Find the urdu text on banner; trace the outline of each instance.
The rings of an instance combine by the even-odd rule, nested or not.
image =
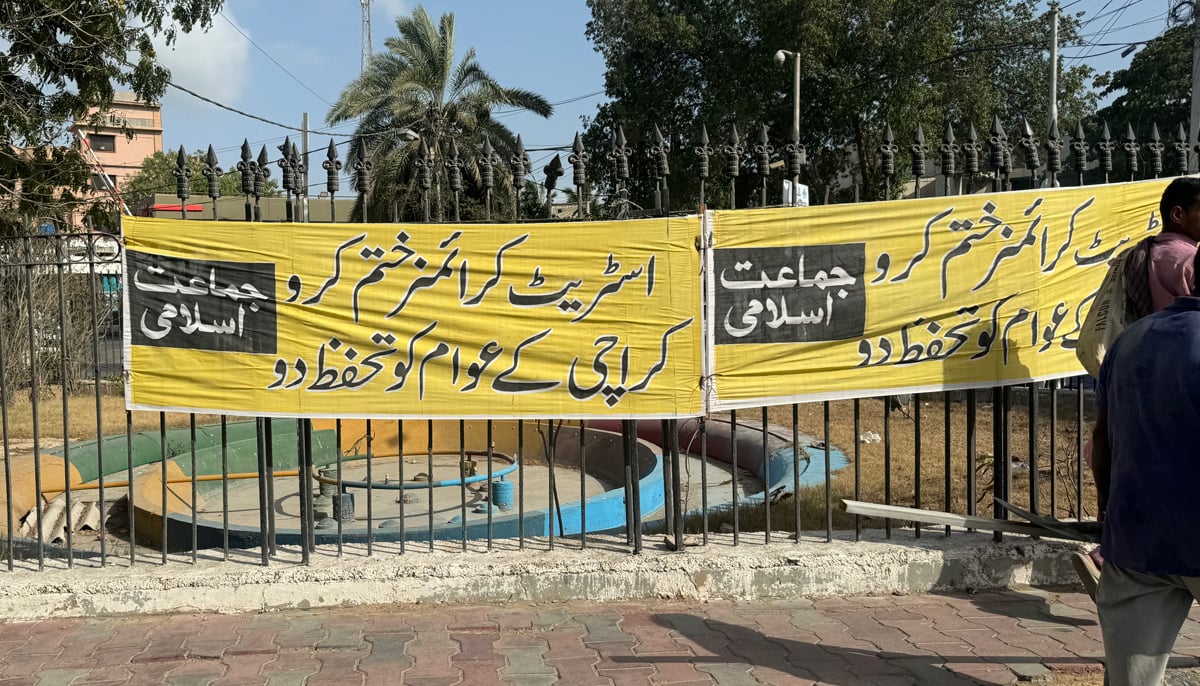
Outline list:
[[[1111,257],[1161,229],[1157,205],[1167,180],[819,207],[710,212],[712,243],[708,272],[706,341],[712,366],[708,408],[713,411],[783,403],[986,386],[1063,377],[1083,373],[1074,353],[1077,336]]]
[[[692,417],[702,413],[701,360],[699,217],[613,222],[468,225],[251,223],[125,218],[126,399],[129,409],[191,411],[270,416],[393,418],[507,418]]]

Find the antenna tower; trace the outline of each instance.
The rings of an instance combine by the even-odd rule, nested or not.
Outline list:
[[[370,0],[360,0],[362,12],[362,52],[360,74],[366,71],[372,52],[370,17]]]

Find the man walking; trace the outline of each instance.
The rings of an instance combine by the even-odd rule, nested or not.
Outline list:
[[[1127,253],[1123,262],[1127,300],[1126,309],[1136,320],[1168,307],[1177,296],[1192,294],[1193,265],[1200,236],[1200,226],[1189,221],[1189,214],[1200,194],[1200,178],[1180,177],[1172,181],[1163,192],[1159,204],[1162,232],[1141,241]],[[1087,592],[1094,600],[1103,562],[1099,548],[1072,556],[1075,568]],[[1088,441],[1083,456],[1090,466],[1092,462],[1092,442]]]
[[[1093,468],[1104,525],[1102,547],[1104,563],[1096,599],[1104,640],[1106,660],[1106,683],[1112,686],[1153,686],[1161,683],[1171,649],[1194,599],[1200,598],[1200,500],[1195,496],[1200,484],[1200,443],[1193,434],[1200,418],[1200,297],[1183,296],[1161,311],[1134,323],[1119,336],[1102,363],[1097,388],[1098,418],[1094,433]],[[1169,219],[1184,235],[1200,235],[1200,198],[1195,193],[1189,201],[1171,206]]]

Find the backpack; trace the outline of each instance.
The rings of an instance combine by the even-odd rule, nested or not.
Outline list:
[[[1132,320],[1135,321],[1153,313],[1153,302],[1150,287],[1150,262],[1151,250],[1155,237],[1151,236],[1144,239],[1127,251],[1128,255],[1124,264],[1125,290],[1127,298],[1127,307],[1131,310]]]
[[[1076,348],[1076,355],[1086,371],[1093,377],[1097,377],[1106,352],[1124,329],[1143,317],[1151,313],[1153,309],[1149,283],[1150,253],[1154,238],[1150,235],[1112,260],[1081,329]]]

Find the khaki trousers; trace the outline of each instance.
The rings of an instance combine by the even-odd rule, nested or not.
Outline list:
[[[1200,577],[1164,576],[1146,574],[1122,568],[1106,560],[1101,573],[1096,602],[1103,635],[1106,666],[1105,686],[1159,686],[1162,682],[1172,648],[1194,600],[1200,599]]]

